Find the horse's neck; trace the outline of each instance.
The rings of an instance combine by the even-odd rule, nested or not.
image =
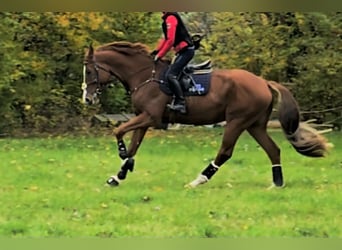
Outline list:
[[[111,53],[110,56],[102,56],[101,61],[108,66],[113,74],[125,85],[130,89],[135,89],[136,85],[147,80],[148,78],[152,76],[152,71],[153,67],[152,58],[150,61],[143,58],[138,57],[133,59],[128,57],[128,56],[116,53]]]

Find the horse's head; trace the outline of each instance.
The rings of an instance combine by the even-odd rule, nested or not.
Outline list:
[[[99,95],[108,83],[112,81],[112,75],[111,71],[104,66],[97,63],[96,62],[94,54],[94,49],[91,44],[85,57],[83,68],[83,74],[82,91],[83,89],[82,99],[83,103],[90,104],[94,104],[99,102]]]
[[[82,85],[83,95],[82,97],[83,103],[91,104],[99,102],[99,95],[105,87],[110,86],[109,83],[115,79],[122,83],[128,93],[130,93],[152,81],[156,81],[155,76],[156,71],[167,66],[164,60],[163,63],[159,62],[157,66],[153,63],[153,59],[150,55],[147,46],[139,43],[119,42],[115,42],[103,45],[96,49],[95,51],[91,44],[84,58],[83,81]]]

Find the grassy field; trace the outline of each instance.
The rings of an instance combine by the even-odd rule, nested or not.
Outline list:
[[[11,237],[145,237],[159,238],[218,237],[342,237],[342,159],[341,155],[342,137],[341,132],[334,132],[326,135],[335,145],[329,156],[323,159],[314,159],[298,155],[280,132],[275,131],[270,133],[282,150],[283,169],[286,185],[284,189],[267,189],[271,183],[271,166],[264,152],[248,134],[243,134],[238,141],[232,159],[223,166],[210,182],[195,189],[185,189],[184,185],[195,178],[215,156],[220,144],[222,132],[221,128],[187,128],[176,131],[149,131],[137,155],[135,170],[119,188],[106,187],[105,182],[110,175],[116,174],[121,164],[114,139],[110,136],[94,138],[82,137],[72,138],[0,139],[0,169],[1,173],[0,188],[1,205],[0,210],[0,236]]]

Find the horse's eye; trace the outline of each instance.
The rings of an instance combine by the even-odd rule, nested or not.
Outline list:
[[[91,73],[90,69],[89,71],[88,69],[86,72],[87,75],[90,75]]]

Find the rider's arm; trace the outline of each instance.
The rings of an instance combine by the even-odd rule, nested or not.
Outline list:
[[[159,51],[157,55],[160,58],[162,58],[172,47],[174,43],[175,39],[176,32],[176,28],[178,23],[178,21],[176,17],[172,15],[171,15],[166,18],[167,32],[167,34],[165,38],[161,44],[159,49],[157,50]]]
[[[156,48],[157,51],[160,51],[162,47],[163,47],[166,40],[164,39],[166,38],[161,38],[158,42]]]

